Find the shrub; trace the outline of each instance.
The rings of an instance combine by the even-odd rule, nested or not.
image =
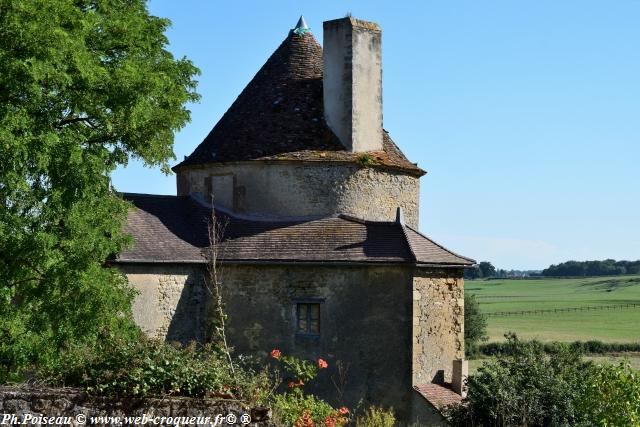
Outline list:
[[[98,394],[141,396],[156,395],[180,395],[184,396],[241,398],[254,402],[265,402],[269,397],[265,395],[271,388],[267,372],[253,369],[249,360],[245,359],[240,369],[236,369],[236,376],[232,375],[226,356],[223,351],[210,345],[199,349],[194,344],[184,347],[178,344],[169,344],[155,340],[142,338],[138,341],[128,341],[116,340],[104,342],[99,348],[76,347],[64,353],[58,362],[47,365],[41,368],[39,375],[45,382],[54,385],[83,387],[89,391]]]
[[[453,425],[527,425],[532,426],[545,425],[578,425],[581,419],[575,405],[585,363],[581,361],[579,354],[571,350],[568,346],[558,345],[549,353],[545,353],[543,346],[536,342],[520,342],[514,335],[510,335],[506,344],[507,350],[505,354],[479,368],[478,373],[468,378],[468,394],[464,404],[451,407],[445,412]]]
[[[582,384],[581,393],[576,404],[577,408],[592,425],[611,426],[640,426],[640,374],[632,369],[627,362],[622,362],[618,365],[605,365],[591,366]]]
[[[374,406],[369,406],[363,414],[358,416],[356,420],[356,427],[393,427],[396,421],[395,416],[392,410],[386,410],[382,408]]]
[[[595,340],[585,342],[577,341],[568,344],[569,348],[573,351],[582,354],[602,354],[612,352],[623,352],[640,351],[640,343],[606,343]],[[486,356],[507,355],[513,347],[507,342],[492,342],[477,345],[477,352]],[[553,353],[558,346],[568,345],[567,344],[556,342],[543,343],[536,340],[528,341],[529,345],[542,348],[545,353]],[[465,329],[466,327],[466,319],[465,321]]]

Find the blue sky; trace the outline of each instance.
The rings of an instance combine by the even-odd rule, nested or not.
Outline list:
[[[317,39],[322,42],[322,21],[352,13],[354,17],[378,22],[383,30],[383,68],[384,126],[407,156],[429,172],[421,181],[420,230],[459,253],[505,268],[540,268],[570,259],[640,259],[640,191],[640,0],[594,1],[394,1],[268,1],[154,0],[148,5],[153,14],[169,18],[174,23],[168,34],[174,55],[188,57],[202,70],[198,88],[202,101],[190,107],[193,121],[176,136],[175,153],[180,160],[197,146],[303,14]],[[113,180],[118,191],[175,194],[175,178],[132,161],[128,167],[115,172]]]

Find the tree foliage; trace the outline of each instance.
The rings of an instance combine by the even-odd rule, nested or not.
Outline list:
[[[640,260],[636,261],[616,261],[611,259],[600,261],[569,261],[555,265],[553,265],[542,271],[542,276],[561,277],[610,276],[628,274],[640,274]]]
[[[486,315],[481,312],[478,301],[474,295],[465,292],[464,299],[464,331],[465,349],[467,354],[473,354],[477,348],[479,343],[487,339],[487,324]]]
[[[632,369],[626,360],[617,365],[604,365],[594,366],[590,369],[590,373],[582,384],[582,392],[577,403],[578,410],[594,425],[605,426],[640,426],[640,373]]]
[[[478,373],[468,378],[468,393],[465,404],[450,408],[449,415],[452,425],[461,425],[486,426],[490,425],[513,426],[570,426],[579,425],[580,417],[576,410],[575,402],[584,364],[577,353],[572,352],[565,346],[559,346],[552,354],[546,354],[537,347],[518,341],[515,336],[510,336],[509,341],[512,348],[509,353],[479,368]]]
[[[149,15],[144,0],[0,0],[0,380],[10,378],[19,368],[41,360],[73,342],[87,342],[112,334],[135,334],[135,329],[130,321],[131,292],[122,276],[105,265],[105,260],[120,250],[128,241],[121,231],[128,207],[110,188],[110,173],[133,157],[168,171],[168,161],[174,157],[172,147],[174,133],[190,119],[185,103],[197,100],[194,77],[198,70],[186,59],[177,60],[165,49],[168,42],[164,33],[170,21]]]
[[[547,345],[534,341],[520,342],[512,333],[503,346],[504,351],[478,369],[477,373],[468,378],[468,394],[462,404],[449,406],[445,413],[453,426],[620,426],[637,426],[640,421],[640,376],[624,362],[619,365],[597,365],[582,360],[580,352],[573,346],[561,343]]]

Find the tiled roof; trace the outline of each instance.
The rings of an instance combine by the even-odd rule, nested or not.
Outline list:
[[[183,161],[174,167],[176,171],[184,166],[201,165],[218,162],[228,162],[254,160],[288,160],[357,162],[362,153],[348,152],[324,121],[322,72],[323,68],[322,49],[311,33],[300,35],[290,32],[288,36],[271,56],[199,146]],[[425,172],[407,159],[385,131],[383,135],[383,151],[369,152],[376,166],[400,170],[418,176]]]
[[[236,262],[331,262],[431,264],[462,267],[472,264],[468,259],[459,257],[415,232],[410,244],[405,237],[413,231],[395,222],[381,222],[363,221],[342,215],[317,219],[289,221],[263,221],[243,219],[217,211],[216,218],[225,225],[219,253],[221,261]],[[211,220],[211,209],[188,197],[147,195],[127,193],[123,196],[135,206],[130,210],[124,232],[132,235],[135,241],[134,246],[123,251],[115,261],[120,262],[204,262],[203,251],[208,245],[208,225]],[[412,253],[421,253],[419,261]]]
[[[453,391],[448,384],[443,384],[429,383],[415,386],[414,389],[419,393],[430,403],[437,409],[441,409],[449,405],[459,403],[463,400],[462,396]]]
[[[424,263],[431,264],[435,263],[442,264],[464,264],[471,265],[475,264],[475,260],[455,254],[409,226],[405,226],[405,231],[407,240],[417,263]]]

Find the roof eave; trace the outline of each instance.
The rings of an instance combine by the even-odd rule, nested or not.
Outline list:
[[[356,160],[320,159],[315,160],[309,159],[294,159],[288,158],[284,159],[262,158],[257,159],[247,160],[211,162],[188,164],[185,160],[170,168],[175,173],[190,168],[194,168],[198,169],[205,168],[212,166],[222,166],[251,163],[255,162],[272,163],[303,163],[326,164],[334,164],[338,163],[355,165],[364,168],[368,167],[396,172],[401,172],[419,178],[427,174],[427,171],[416,166],[415,169],[383,164],[372,164],[367,166],[363,166]]]

